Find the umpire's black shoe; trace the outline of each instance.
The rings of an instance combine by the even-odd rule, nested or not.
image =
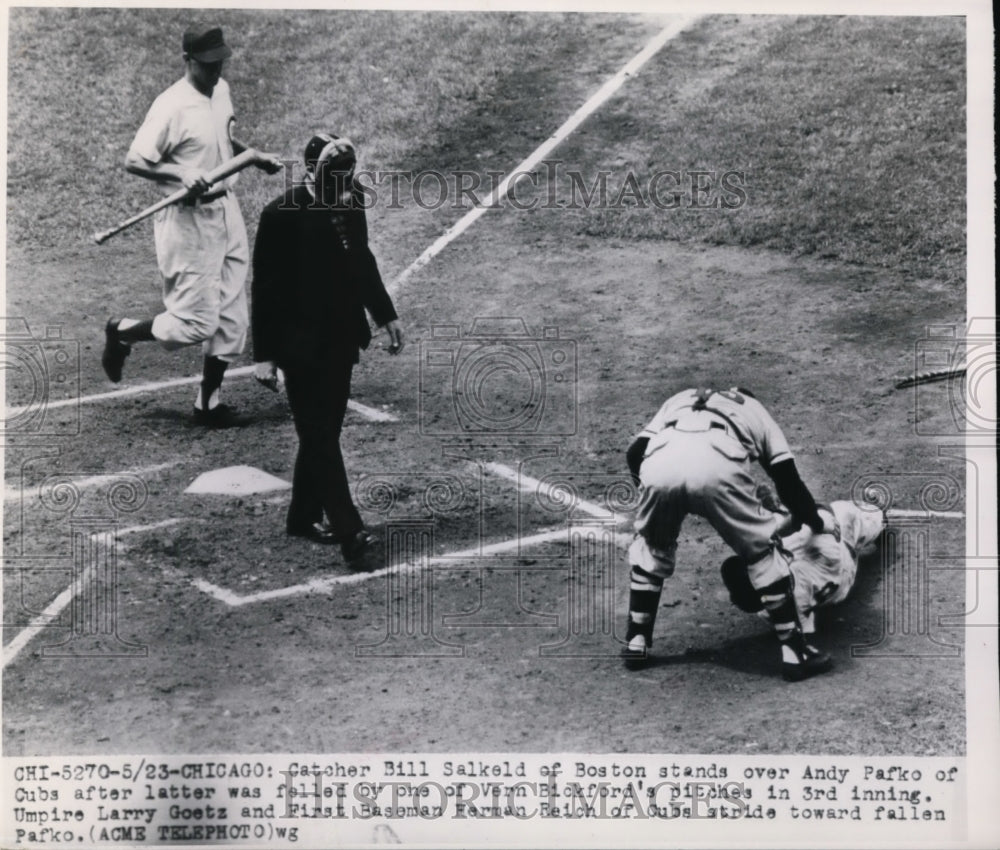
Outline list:
[[[348,540],[341,543],[341,551],[345,563],[352,568],[363,568],[367,566],[366,557],[374,546],[379,542],[377,538],[366,530],[362,529],[356,533]]]
[[[782,670],[784,679],[791,682],[800,681],[829,671],[833,665],[831,656],[810,645],[806,644],[803,652],[793,652],[798,658],[797,662],[783,661]]]
[[[102,355],[102,366],[107,376],[114,384],[121,381],[124,362],[131,350],[131,345],[122,341],[118,329],[118,322],[109,318],[105,328],[105,344]]]
[[[287,527],[287,534],[290,536],[300,537],[315,543],[323,545],[333,545],[341,542],[340,538],[333,530],[330,526],[324,523],[312,523],[307,526],[291,526]]]
[[[637,635],[632,638],[626,647],[622,650],[621,655],[625,667],[629,670],[638,670],[642,669],[648,665],[650,660],[649,655],[649,648],[646,640],[643,635]]]
[[[205,410],[195,407],[193,411],[193,420],[195,425],[212,429],[223,429],[239,427],[243,427],[250,423],[250,418],[238,414],[232,407],[220,403],[213,408]]]

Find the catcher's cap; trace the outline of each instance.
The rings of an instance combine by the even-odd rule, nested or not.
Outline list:
[[[228,58],[233,54],[229,46],[225,44],[222,29],[216,26],[210,27],[191,27],[183,34],[182,45],[183,52],[190,57],[200,62],[207,63],[214,63]]]
[[[339,137],[335,134],[320,133],[313,135],[307,144],[304,153],[304,160],[307,167],[314,168],[317,163],[321,161],[327,162],[330,168],[337,171],[349,171],[356,163],[356,154],[353,144],[349,139]]]

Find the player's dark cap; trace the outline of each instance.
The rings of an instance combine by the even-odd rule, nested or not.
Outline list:
[[[225,44],[221,27],[199,27],[195,26],[188,29],[183,35],[182,44],[183,52],[190,57],[202,63],[212,63],[221,61],[228,58],[233,54],[229,46]]]
[[[335,134],[327,133],[316,133],[307,143],[304,153],[304,160],[307,167],[314,168],[321,157],[331,171],[349,171],[355,166],[357,159],[353,144],[347,139],[343,139]]]

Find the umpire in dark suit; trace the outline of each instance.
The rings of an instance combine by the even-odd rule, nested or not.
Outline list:
[[[350,393],[352,369],[373,338],[365,311],[388,333],[390,354],[399,354],[404,344],[396,313],[368,244],[367,224],[360,190],[354,178],[356,154],[351,141],[329,134],[317,134],[305,149],[306,181],[291,188],[264,208],[257,231],[253,260],[251,328],[257,381],[276,391],[278,368],[284,373],[287,394],[299,440],[286,532],[321,543],[340,544],[346,562],[356,563],[374,543],[354,505],[340,447],[340,433]]]

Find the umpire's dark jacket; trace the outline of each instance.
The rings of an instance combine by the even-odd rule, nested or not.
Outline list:
[[[273,361],[283,369],[315,368],[331,359],[346,356],[357,362],[359,350],[367,348],[372,335],[365,313],[366,307],[378,327],[398,318],[368,245],[367,223],[359,192],[349,208],[338,212],[318,205],[306,186],[296,186],[266,206],[261,216],[253,253],[252,310],[253,353],[255,362]]]

